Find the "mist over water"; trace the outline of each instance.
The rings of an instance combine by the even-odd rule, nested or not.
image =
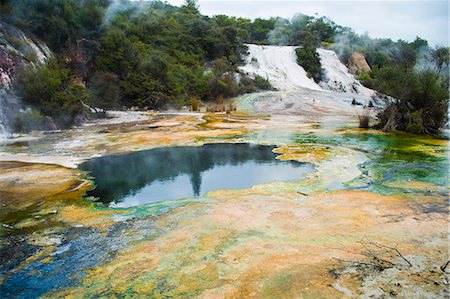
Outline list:
[[[11,133],[11,126],[12,116],[18,112],[20,108],[17,98],[13,95],[10,94],[3,90],[0,90],[0,140],[8,137]]]
[[[83,170],[88,171],[95,179],[96,188],[86,195],[98,197],[100,202],[115,207],[128,207],[171,199],[202,196],[210,190],[247,188],[256,184],[275,181],[285,181],[302,179],[306,173],[314,171],[313,164],[277,160],[273,152],[274,146],[262,146],[250,144],[208,144],[201,147],[184,147],[164,148],[127,154],[119,156],[113,156],[90,159],[79,167]]]

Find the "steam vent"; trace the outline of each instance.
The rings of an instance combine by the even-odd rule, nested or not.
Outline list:
[[[447,1],[386,2],[333,2],[201,1],[63,0],[7,0],[0,3],[0,298],[398,298],[448,298],[450,277],[449,236],[449,84],[448,5]]]

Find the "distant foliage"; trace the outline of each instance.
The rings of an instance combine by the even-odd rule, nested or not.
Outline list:
[[[18,92],[24,103],[28,104],[36,108],[44,115],[51,116],[57,122],[60,127],[67,127],[72,125],[76,116],[82,114],[84,109],[83,103],[88,101],[89,95],[83,84],[72,82],[68,70],[53,60],[47,65],[42,65],[33,69],[23,71],[18,77]]]
[[[244,93],[249,93],[267,90],[276,90],[267,79],[262,77],[262,76],[257,75],[256,74],[254,78],[251,78],[244,74],[240,74],[240,79],[239,86],[240,90]]]
[[[82,37],[87,38],[92,38],[96,37],[103,22],[103,17],[106,10],[110,3],[110,0],[91,0],[87,1],[73,0],[3,0],[1,8],[2,18],[12,22],[25,30],[34,34],[44,40],[52,48],[56,50],[67,46]]]
[[[378,115],[380,122],[380,126],[386,131],[392,131],[396,130],[407,131],[415,133],[438,133],[444,126],[448,120],[448,110],[449,100],[448,82],[444,82],[438,73],[430,70],[420,71],[415,71],[409,68],[405,69],[390,67],[385,67],[377,71],[373,84],[382,92],[392,96],[397,99]]]
[[[193,97],[190,99],[191,109],[191,110],[195,112],[199,111],[201,102],[199,98],[197,97]]]
[[[239,41],[243,43],[260,44],[270,44],[268,36],[269,32],[273,30],[278,18],[273,18],[267,19],[257,18],[252,21],[252,20],[223,15],[215,15],[212,19],[218,27],[224,28],[229,27],[236,29],[236,36]]]
[[[359,128],[365,128],[365,129],[369,128],[370,118],[370,110],[368,109],[364,109],[361,114],[358,114],[359,126]]]
[[[89,81],[88,85],[89,91],[91,96],[89,102],[93,109],[99,109],[103,112],[114,108],[118,108],[121,96],[120,83],[117,76],[113,73],[103,72],[96,72]]]
[[[348,28],[343,28],[335,38],[335,43],[329,46],[337,52],[343,62],[347,62],[352,52],[357,51],[363,53],[372,70],[369,74],[362,74],[359,78],[364,85],[394,98],[383,111],[378,114],[379,126],[386,131],[393,131],[398,130],[416,133],[438,133],[440,129],[444,127],[447,121],[449,90],[449,66],[450,58],[448,47],[441,47],[431,48],[427,41],[418,37],[412,42],[399,40],[395,42],[389,39],[373,39],[366,35],[358,35]]]
[[[231,98],[243,93],[274,89],[267,80],[258,76],[251,78],[239,72],[238,66],[243,63],[247,52],[246,43],[288,45],[300,46],[296,49],[297,61],[317,83],[322,79],[322,70],[316,48],[326,46],[336,51],[342,61],[347,64],[354,51],[362,52],[373,71],[360,77],[364,85],[398,99],[379,115],[381,126],[386,130],[404,130],[429,133],[437,132],[447,121],[450,52],[448,47],[431,48],[425,39],[417,38],[412,42],[370,38],[367,34],[359,35],[349,28],[340,26],[326,17],[314,17],[298,14],[291,19],[276,18],[252,20],[221,15],[210,17],[202,15],[195,0],[189,0],[179,8],[162,1],[58,0],[6,0],[0,2],[0,15],[2,20],[13,24],[47,43],[55,53],[55,59],[46,65],[18,74],[18,93],[26,103],[34,107],[43,117],[50,116],[61,126],[70,126],[78,115],[84,115],[86,104],[101,110],[135,106],[151,109],[191,105],[190,99],[197,98],[204,102],[216,102],[222,98]],[[31,55],[25,59],[34,60]]]
[[[320,82],[322,78],[323,71],[321,67],[320,57],[315,48],[311,46],[304,47],[300,47],[295,49],[296,54],[297,58],[297,63],[303,67],[307,73],[309,77],[314,79],[315,82]]]
[[[309,46],[317,48],[323,43],[333,43],[335,35],[341,27],[339,26],[329,19],[325,17],[317,17],[317,18],[301,14],[297,14],[290,20],[281,18],[277,18],[273,29],[268,34],[268,39],[271,44],[280,45]]]
[[[101,48],[96,60],[96,70],[117,74],[122,97],[120,103],[126,106],[136,106],[157,109],[163,107],[174,107],[189,104],[189,98],[196,97],[203,101],[215,101],[219,96],[232,97],[246,91],[246,87],[240,84],[237,72],[238,65],[242,62],[247,49],[243,42],[245,38],[262,38],[262,34],[248,35],[249,28],[258,28],[259,32],[265,32],[271,28],[271,22],[243,20],[224,16],[209,18],[200,14],[195,4],[189,3],[179,8],[156,2],[147,6],[144,10],[131,9],[118,12],[111,20],[110,24],[104,28],[104,32],[100,38]]]
[[[268,79],[261,77],[263,76],[256,75],[254,79],[254,83],[257,90],[273,90],[275,89],[271,84]]]
[[[13,131],[21,133],[27,133],[33,130],[40,130],[45,129],[44,123],[44,119],[41,113],[37,110],[30,110],[22,112],[15,115],[12,123]]]
[[[188,1],[179,8],[160,1],[136,2],[125,0],[117,2],[106,0],[81,1],[77,0],[11,0],[2,2],[0,8],[2,18],[35,35],[51,46],[55,53],[55,60],[47,67],[39,67],[30,73],[24,72],[19,75],[20,94],[25,102],[38,108],[42,114],[58,118],[64,126],[72,123],[75,113],[84,113],[82,102],[102,111],[115,108],[136,106],[149,109],[185,106],[194,97],[204,101],[215,101],[219,96],[230,98],[252,89],[262,89],[271,85],[259,78],[240,81],[238,67],[243,61],[247,51],[244,42],[267,43],[267,33],[274,28],[275,19],[256,19],[252,21],[247,19],[223,16],[208,17],[200,14],[197,1]],[[73,86],[72,81],[86,83],[87,89]],[[81,98],[74,101],[75,93]],[[93,45],[89,50],[83,45]]]

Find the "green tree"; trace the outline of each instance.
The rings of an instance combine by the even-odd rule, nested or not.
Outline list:
[[[57,51],[71,44],[75,43],[77,39],[84,38],[92,38],[96,37],[103,22],[104,13],[109,5],[109,0],[92,0],[88,1],[70,0],[5,0],[5,8],[9,3],[9,18],[17,25],[23,29],[31,32],[41,38],[52,48]]]
[[[24,103],[31,105],[40,111],[43,115],[50,116],[62,127],[67,127],[72,125],[74,120],[77,115],[82,114],[84,109],[83,102],[87,102],[89,96],[83,85],[78,83],[72,83],[67,69],[58,64],[56,60],[51,60],[48,65],[41,65],[33,69],[29,69],[25,70],[18,75],[18,93]]]
[[[120,83],[117,76],[113,73],[107,72],[96,72],[90,80],[88,85],[91,96],[90,101],[90,105],[95,109],[99,108],[104,111],[114,108],[118,107],[121,96]]]
[[[318,83],[322,78],[323,69],[321,68],[320,57],[315,48],[311,46],[307,46],[305,47],[300,47],[295,49],[296,54],[297,58],[297,63],[304,68],[308,75],[310,77],[314,79],[314,81]]]
[[[448,70],[450,62],[450,48],[448,47],[437,47],[433,52],[432,57],[437,68],[437,71],[439,75],[446,69]]]
[[[411,68],[404,69],[393,66],[385,66],[375,73],[373,83],[375,88],[381,92],[391,96],[397,99],[378,115],[380,121],[380,125],[384,130],[389,131],[395,130],[408,131],[415,133],[436,133],[444,126],[447,121],[448,104],[449,92],[438,73],[430,70],[415,71]]]

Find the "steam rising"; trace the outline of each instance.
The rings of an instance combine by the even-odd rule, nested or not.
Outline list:
[[[310,18],[310,17],[300,13],[298,13],[290,20],[282,18],[278,18],[275,24],[274,29],[269,32],[268,37],[270,44],[282,46],[288,45],[292,45],[294,43],[293,36],[295,32],[300,32],[307,24]]]
[[[11,120],[11,116],[16,114],[19,112],[20,108],[17,97],[9,93],[4,90],[0,90],[0,139],[8,138],[10,134]]]

